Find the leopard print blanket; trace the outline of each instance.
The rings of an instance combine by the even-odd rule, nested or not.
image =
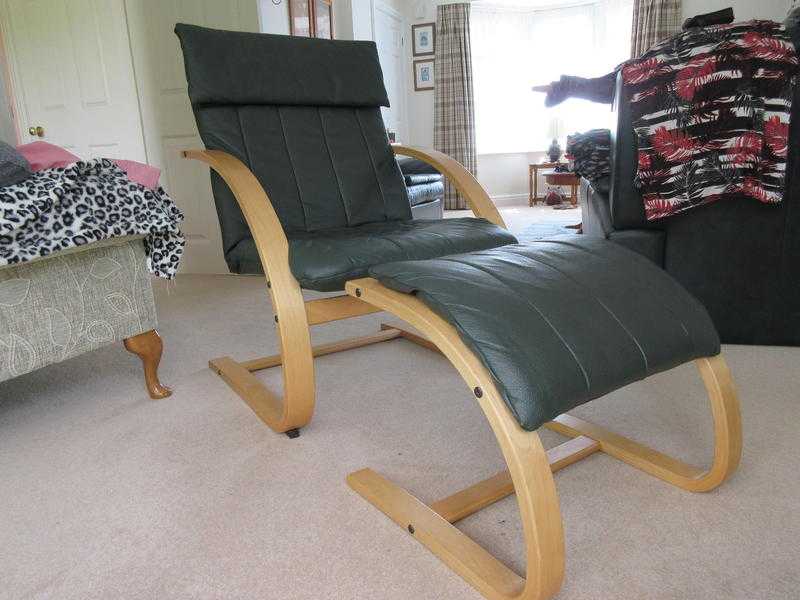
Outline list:
[[[185,243],[184,237],[178,227],[184,216],[163,189],[151,190],[129,180],[125,172],[107,158],[75,162],[67,167],[40,171],[24,181],[0,189],[0,266],[22,263],[60,251],[120,236],[143,235],[149,271],[158,276],[172,280],[177,270]]]

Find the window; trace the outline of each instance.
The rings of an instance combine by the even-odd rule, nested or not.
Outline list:
[[[608,106],[575,99],[569,100],[554,108],[544,108],[544,95],[531,90],[532,86],[549,83],[564,74],[591,77],[604,75],[630,56],[630,30],[632,14],[632,0],[590,0],[568,2],[564,0],[517,0],[517,2],[474,2],[471,14],[471,37],[473,58],[477,148],[479,154],[532,152],[545,150],[556,134],[563,147],[567,134],[610,125],[611,114]]]

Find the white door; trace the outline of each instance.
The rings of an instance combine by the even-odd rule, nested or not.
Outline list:
[[[398,12],[381,2],[377,2],[374,11],[374,35],[377,46],[385,83],[391,107],[382,109],[385,126],[396,132],[398,141],[407,142],[407,135],[405,113],[406,89],[406,81],[404,43],[404,20]]]
[[[183,60],[178,40],[173,30],[176,23],[181,22],[228,30],[258,31],[259,23],[257,1],[250,0],[126,0],[131,44],[139,94],[146,147],[150,163],[162,169],[162,184],[187,217],[181,228],[188,238],[181,271],[185,273],[228,273],[223,257],[220,231],[211,191],[208,168],[198,162],[184,159],[181,155],[182,150],[203,148],[189,103]]]
[[[19,110],[18,122],[23,143],[44,140],[64,147],[82,158],[107,157],[146,161],[145,153],[125,16],[124,0],[0,0],[0,7],[14,80]],[[29,128],[41,128],[42,135],[29,135]]]

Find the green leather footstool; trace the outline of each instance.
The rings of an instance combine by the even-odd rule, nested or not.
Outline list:
[[[352,281],[345,286],[349,294],[408,321],[454,364],[484,410],[505,456],[508,470],[429,506],[368,468],[348,476],[350,486],[414,536],[488,598],[548,599],[560,589],[564,571],[564,545],[561,518],[552,473],[599,450],[684,489],[699,492],[714,489],[736,470],[741,454],[741,427],[737,396],[720,349],[719,337],[704,307],[653,262],[610,241],[569,236],[426,260],[397,262],[370,268],[371,277]],[[714,460],[708,471],[693,467],[566,413],[572,408],[651,375],[691,361],[697,362],[711,401],[715,434]],[[517,494],[527,550],[527,577],[517,575],[451,524],[512,493]],[[572,439],[545,453],[536,430],[544,426]]]

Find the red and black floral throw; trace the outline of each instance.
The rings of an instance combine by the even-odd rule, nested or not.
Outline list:
[[[629,62],[623,68],[623,80],[628,89],[639,152],[637,177],[648,221],[676,214],[697,206],[733,197],[750,197],[764,203],[780,203],[784,191],[791,104],[798,63],[797,53],[788,33],[780,24],[770,21],[753,21],[688,30],[654,47],[640,58]]]

